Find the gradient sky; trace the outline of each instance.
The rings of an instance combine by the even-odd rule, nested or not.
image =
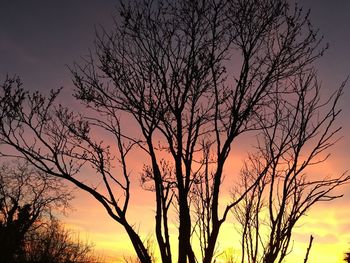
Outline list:
[[[72,87],[70,74],[65,65],[70,65],[84,55],[88,53],[88,49],[93,47],[94,34],[95,26],[102,25],[108,28],[112,23],[112,15],[115,11],[115,0],[0,0],[0,82],[4,79],[7,74],[20,76],[25,88],[45,91],[64,86],[64,96],[68,98]],[[301,5],[311,9],[311,20],[325,38],[325,43],[330,43],[330,48],[324,57],[317,64],[320,79],[326,91],[335,90],[350,73],[350,0],[301,0]],[[344,250],[350,247],[350,187],[343,187],[344,197],[336,202],[318,205],[304,220],[302,226],[295,231],[295,254],[304,255],[309,235],[315,234],[314,246],[310,256],[310,263],[329,262],[341,262]],[[126,236],[120,227],[105,214],[88,195],[79,192],[73,204],[75,208],[64,221],[71,227],[79,230],[96,244],[96,249],[115,259],[122,254],[127,255],[129,246]],[[320,167],[320,171],[326,171],[330,174],[338,174],[349,169],[350,143],[350,82],[341,101],[341,106],[343,110],[339,123],[343,128],[342,133],[344,137],[334,149],[332,158],[329,164]],[[141,214],[151,214],[153,207],[145,201],[150,199],[146,196],[135,196],[135,208],[132,215],[136,218]],[[146,234],[151,233],[152,229],[145,226],[146,217],[137,222]],[[296,262],[290,258],[290,262]]]

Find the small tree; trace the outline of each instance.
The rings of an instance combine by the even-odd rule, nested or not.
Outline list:
[[[70,192],[66,190],[63,183],[59,178],[49,177],[44,173],[35,169],[27,163],[23,162],[7,164],[0,165],[0,248],[1,251],[0,256],[1,262],[15,262],[23,257],[26,238],[38,227],[43,220],[49,216],[53,210],[64,209],[68,207],[68,203],[72,196]]]
[[[94,253],[92,244],[81,240],[78,236],[71,231],[66,230],[57,220],[51,219],[48,224],[42,225],[33,231],[26,239],[26,243],[24,249],[25,253],[22,262],[39,263],[101,263],[105,261],[94,254]]]
[[[300,87],[297,96],[284,101],[288,95],[284,94],[282,100],[277,93],[274,100],[275,105],[271,114],[271,122],[260,122],[261,130],[257,145],[257,152],[252,154],[241,172],[242,183],[237,188],[235,199],[241,198],[243,191],[248,192],[243,199],[234,209],[236,219],[241,225],[242,241],[242,261],[271,263],[276,262],[282,262],[289,251],[293,229],[301,217],[306,214],[315,203],[333,200],[342,196],[332,194],[333,189],[350,181],[345,173],[338,177],[330,178],[313,177],[309,175],[310,168],[325,161],[329,156],[325,151],[335,143],[337,139],[332,136],[341,128],[332,128],[332,124],[340,111],[335,108],[336,102],[340,94],[334,94],[335,102],[331,104],[322,118],[315,110],[320,107],[319,87],[316,83],[309,85],[312,75],[305,79],[301,77],[298,83],[294,82],[289,85]]]

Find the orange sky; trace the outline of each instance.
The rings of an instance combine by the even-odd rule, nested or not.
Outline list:
[[[65,87],[64,101],[69,97],[69,90],[72,86],[69,73],[65,66],[87,53],[87,49],[92,46],[95,24],[111,25],[111,16],[114,4],[113,0],[73,0],[49,1],[45,0],[23,1],[3,1],[0,10],[0,79],[3,80],[5,74],[18,74],[24,82],[26,88],[47,91],[52,88]],[[315,235],[314,243],[310,256],[309,263],[318,263],[322,262],[333,263],[342,262],[343,254],[350,246],[350,185],[341,189],[344,197],[331,203],[318,204],[295,228],[293,250],[286,263],[303,262],[310,234]],[[350,74],[350,1],[302,0],[301,4],[312,9],[311,19],[325,37],[325,42],[330,42],[330,49],[318,63],[319,75],[326,91],[333,90]],[[64,220],[69,227],[79,230],[81,234],[96,244],[96,249],[114,262],[121,262],[121,257],[131,255],[133,251],[126,235],[121,227],[110,219],[99,205],[85,193],[77,192],[73,205],[75,209]],[[324,175],[331,174],[337,175],[349,169],[350,143],[350,92],[348,84],[341,102],[343,113],[337,123],[344,127],[341,133],[344,137],[332,150],[332,157],[328,163],[314,169],[315,173]],[[137,180],[134,189],[132,208],[129,212],[130,218],[145,236],[153,234],[153,206],[151,193],[140,191]],[[221,230],[220,248],[226,248],[234,253],[239,251],[239,241],[232,242],[235,230],[232,224],[228,224]],[[238,171],[246,152],[241,150],[250,145],[250,140],[243,140],[240,153],[234,149],[227,168]],[[228,182],[225,186],[228,193],[230,186]],[[138,174],[136,163],[134,173]],[[175,234],[173,240],[177,238]]]
[[[350,248],[350,211],[348,208],[349,194],[347,194],[343,199],[339,199],[330,203],[329,202],[316,205],[297,225],[294,230],[293,243],[293,250],[287,258],[286,262],[292,263],[297,262],[304,258],[310,235],[314,235],[314,243],[309,258],[309,262],[313,263],[322,262],[342,262],[344,252]],[[77,210],[71,213],[64,219],[68,226],[78,230],[86,234],[89,239],[95,242],[97,251],[109,256],[110,262],[122,262],[122,257],[132,255],[133,251],[127,237],[122,228],[110,219],[104,212],[99,205],[86,194],[79,194],[77,199],[72,203]],[[136,200],[128,213],[131,220],[139,229],[139,231],[144,237],[153,234],[153,225],[154,209],[151,194],[137,189],[133,195]],[[236,231],[234,225],[230,221],[222,228],[219,240],[219,248],[222,250],[232,251],[237,254],[240,249],[239,236]],[[334,162],[331,160],[328,164],[324,164],[320,167],[314,169],[315,174],[325,175],[331,172],[335,174],[346,166],[346,159],[341,162],[341,158]],[[172,225],[173,234],[172,238],[175,250],[176,248],[176,226]],[[350,186],[341,188],[336,193],[350,193]],[[222,196],[223,204],[225,204],[225,199],[229,201],[229,195]],[[225,183],[226,190],[229,190],[231,184]]]

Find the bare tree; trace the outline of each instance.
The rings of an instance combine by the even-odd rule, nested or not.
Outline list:
[[[296,164],[285,182],[293,184],[302,178],[293,175],[311,164],[311,159],[299,167],[299,150],[309,147],[299,136],[312,137],[322,143],[316,146],[311,158],[322,149],[326,150],[337,130],[332,130],[339,93],[326,103],[333,109],[326,113],[310,94],[308,89],[317,83],[312,63],[323,54],[324,49],[319,47],[320,39],[309,22],[308,13],[284,0],[214,0],[204,1],[182,0],[175,1],[165,0],[149,1],[137,0],[121,4],[114,31],[101,30],[97,36],[95,53],[71,68],[75,88],[74,97],[86,106],[86,112],[78,114],[54,103],[60,91],[53,91],[46,99],[42,94],[25,92],[19,79],[9,77],[2,86],[0,125],[0,143],[10,146],[36,167],[49,174],[66,179],[93,196],[105,209],[108,214],[126,230],[141,263],[151,262],[150,253],[128,218],[131,179],[128,166],[128,154],[132,151],[143,152],[150,160],[145,164],[141,178],[144,188],[153,191],[155,196],[155,234],[162,262],[173,261],[168,220],[170,208],[174,207],[178,217],[178,262],[195,263],[197,259],[192,244],[196,235],[201,245],[203,262],[212,262],[220,229],[231,210],[241,202],[249,202],[250,195],[259,187],[272,185],[282,177],[273,167],[280,168],[279,160],[295,150],[285,163]],[[225,206],[219,203],[226,162],[235,141],[248,131],[253,136],[263,136],[262,155],[255,158],[263,166],[251,178],[235,200]],[[320,115],[319,128],[312,134],[307,134],[314,124],[299,122],[309,113]],[[92,166],[100,182],[82,180],[81,174]],[[283,212],[271,211],[271,218],[276,226],[282,224]],[[339,185],[330,180],[320,181],[321,186],[331,189]],[[279,115],[282,109],[282,116],[294,113],[296,125],[292,126],[293,118],[286,120]],[[283,207],[273,196],[275,190],[270,190],[270,204],[276,203]],[[271,244],[283,236],[273,232]],[[294,101],[299,101],[300,109],[293,109]],[[276,254],[276,250],[266,253],[266,258]],[[273,133],[275,128],[282,130],[280,135]],[[287,185],[287,198],[292,193]],[[294,216],[298,217],[301,211],[296,210]],[[302,189],[317,185],[303,185]],[[274,178],[272,184],[267,174]],[[272,139],[278,139],[275,146]],[[285,249],[279,245],[277,249]]]
[[[261,122],[262,132],[258,140],[258,152],[252,155],[241,173],[243,183],[240,190],[238,187],[238,198],[242,197],[241,191],[250,188],[250,192],[246,194],[243,201],[234,208],[236,217],[241,225],[242,239],[242,262],[282,262],[289,251],[292,231],[300,218],[317,202],[330,201],[342,196],[331,194],[335,188],[348,182],[350,177],[345,174],[334,178],[324,178],[308,175],[311,167],[325,161],[330,156],[325,152],[337,141],[336,133],[340,130],[333,124],[340,111],[335,108],[338,99],[343,89],[337,92],[327,101],[320,101],[318,83],[314,81],[314,72],[310,71],[308,75],[304,74],[289,84],[298,90],[296,94],[275,94],[270,123],[265,120]],[[322,117],[319,112],[323,113]]]
[[[52,218],[47,224],[43,224],[34,231],[26,238],[25,253],[22,262],[41,263],[85,263],[101,263],[106,261],[94,254],[93,245],[87,241],[83,241],[77,234],[64,228],[58,220]]]
[[[19,162],[10,164],[3,164],[0,168],[0,241],[1,252],[0,255],[1,262],[14,262],[21,257],[24,251],[26,237],[37,228],[46,217],[50,216],[53,211],[65,210],[68,206],[68,202],[72,197],[71,193],[65,189],[63,182],[58,178],[48,176],[42,172],[36,170],[27,163]]]

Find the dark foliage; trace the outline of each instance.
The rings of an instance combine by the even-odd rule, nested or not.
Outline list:
[[[68,207],[68,203],[72,196],[60,179],[48,177],[46,174],[35,169],[27,163],[19,162],[15,163],[5,164],[0,167],[0,258],[0,262],[14,262],[20,260],[25,254],[24,250],[27,238],[32,234],[44,219],[50,217],[53,210],[58,211],[63,211]]]

